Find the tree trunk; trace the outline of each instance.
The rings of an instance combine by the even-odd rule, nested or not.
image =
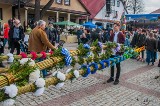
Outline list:
[[[136,10],[137,6],[136,7],[137,3],[137,0],[134,0],[135,5],[134,3],[134,9],[133,10],[134,14],[136,14]]]
[[[35,0],[35,17],[34,21],[36,22],[36,21],[40,20],[40,1],[42,0]]]
[[[123,1],[125,0],[120,0],[122,3],[124,7],[124,9],[126,13],[127,15],[128,13],[128,11],[126,7],[126,2],[129,0]]]
[[[54,1],[55,0],[49,0],[49,1],[43,8],[40,13],[40,19],[42,19],[47,9],[48,10],[50,8]]]
[[[18,19],[21,20],[20,17],[20,0],[18,0]]]

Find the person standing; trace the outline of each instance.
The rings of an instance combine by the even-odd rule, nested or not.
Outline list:
[[[131,45],[130,43],[131,47],[135,48],[136,47],[137,47],[138,38],[140,33],[141,33],[141,29],[137,30],[139,31],[136,30],[133,37],[131,41]]]
[[[146,30],[144,28],[141,32],[141,29],[140,32],[138,36],[137,48],[138,46],[139,48],[145,46],[146,38],[147,34],[146,36]],[[143,62],[144,62],[144,50],[139,53],[141,53],[141,57],[140,55],[137,60],[139,60]]]
[[[49,41],[47,37],[47,35],[45,31],[43,30],[45,30],[46,22],[42,20],[39,20],[36,27],[34,28],[30,34],[29,39],[29,43],[28,50],[31,52],[35,52],[39,53],[43,51],[46,51],[48,46],[49,49],[55,50],[53,49],[56,49]],[[43,76],[44,78],[48,75],[46,70],[42,70]],[[43,58],[42,60],[41,57],[39,61],[43,61]]]
[[[125,37],[121,31],[120,33],[120,24],[119,23],[115,23],[114,26],[114,32],[110,37],[110,41],[113,42],[121,44],[124,44],[125,40]],[[114,81],[114,85],[117,85],[119,82],[120,73],[121,69],[120,62],[118,63],[116,63],[117,71],[115,81],[114,78],[114,66],[111,66],[111,73],[110,77],[107,81],[107,83],[110,83]],[[112,55],[111,58],[113,58],[119,55],[121,55],[120,51],[119,53],[118,51],[117,53]]]
[[[77,33],[76,33],[78,41],[78,46],[80,43],[80,37],[83,33],[82,29],[78,27]]]
[[[149,65],[151,61],[153,66],[155,61],[155,56],[154,55],[157,47],[156,46],[156,39],[154,37],[154,33],[150,33],[149,36],[150,37],[146,39],[146,43],[145,46],[147,51],[145,52],[147,52],[147,56],[146,61],[148,64]]]
[[[49,38],[50,43],[53,43],[51,44],[55,46],[57,34],[56,35],[56,30],[53,26],[53,23],[50,22],[48,25],[48,26],[45,30],[45,31],[48,36],[48,40]]]
[[[57,35],[56,39],[56,43],[60,43],[60,41],[61,29],[60,28],[57,24],[56,29],[56,35]]]
[[[13,27],[10,28],[9,33],[9,42],[10,40],[9,44],[10,42],[9,46],[11,47],[10,53],[12,53],[13,54],[16,47],[17,51],[17,55],[21,54],[20,53],[20,45],[19,41],[22,40],[23,42],[24,38],[24,31],[22,26],[21,25],[20,20],[16,19],[15,19],[13,23],[14,23]]]

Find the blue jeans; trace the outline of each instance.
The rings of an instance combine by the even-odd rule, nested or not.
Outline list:
[[[44,78],[45,78],[47,74],[47,70],[43,69],[44,70],[41,70],[43,77]],[[38,61],[40,62],[44,60],[45,59],[39,58]]]
[[[4,38],[4,48],[6,44],[8,40],[9,39]]]
[[[56,41],[56,43],[59,43],[60,39],[60,35],[58,35]]]
[[[149,64],[151,61],[153,65],[154,63],[154,59],[155,55],[154,57],[154,51],[147,50],[146,53],[147,51],[147,55],[146,62]]]

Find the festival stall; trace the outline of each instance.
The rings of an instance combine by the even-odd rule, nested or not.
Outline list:
[[[76,35],[70,34],[66,31],[64,31],[60,36],[60,40],[63,40],[67,43],[73,43],[78,42],[77,37]],[[80,26],[79,24],[68,21],[63,21],[61,22],[53,23],[56,25],[61,25],[66,27],[69,26],[77,26],[75,27]]]

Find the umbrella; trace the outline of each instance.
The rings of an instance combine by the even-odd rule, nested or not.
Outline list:
[[[57,25],[65,25],[68,26],[66,25],[71,26],[79,26],[79,24],[73,22],[67,21],[64,21],[55,23],[53,24]]]
[[[96,28],[97,26],[91,22],[87,22],[84,24],[82,25],[85,26],[87,28]]]

